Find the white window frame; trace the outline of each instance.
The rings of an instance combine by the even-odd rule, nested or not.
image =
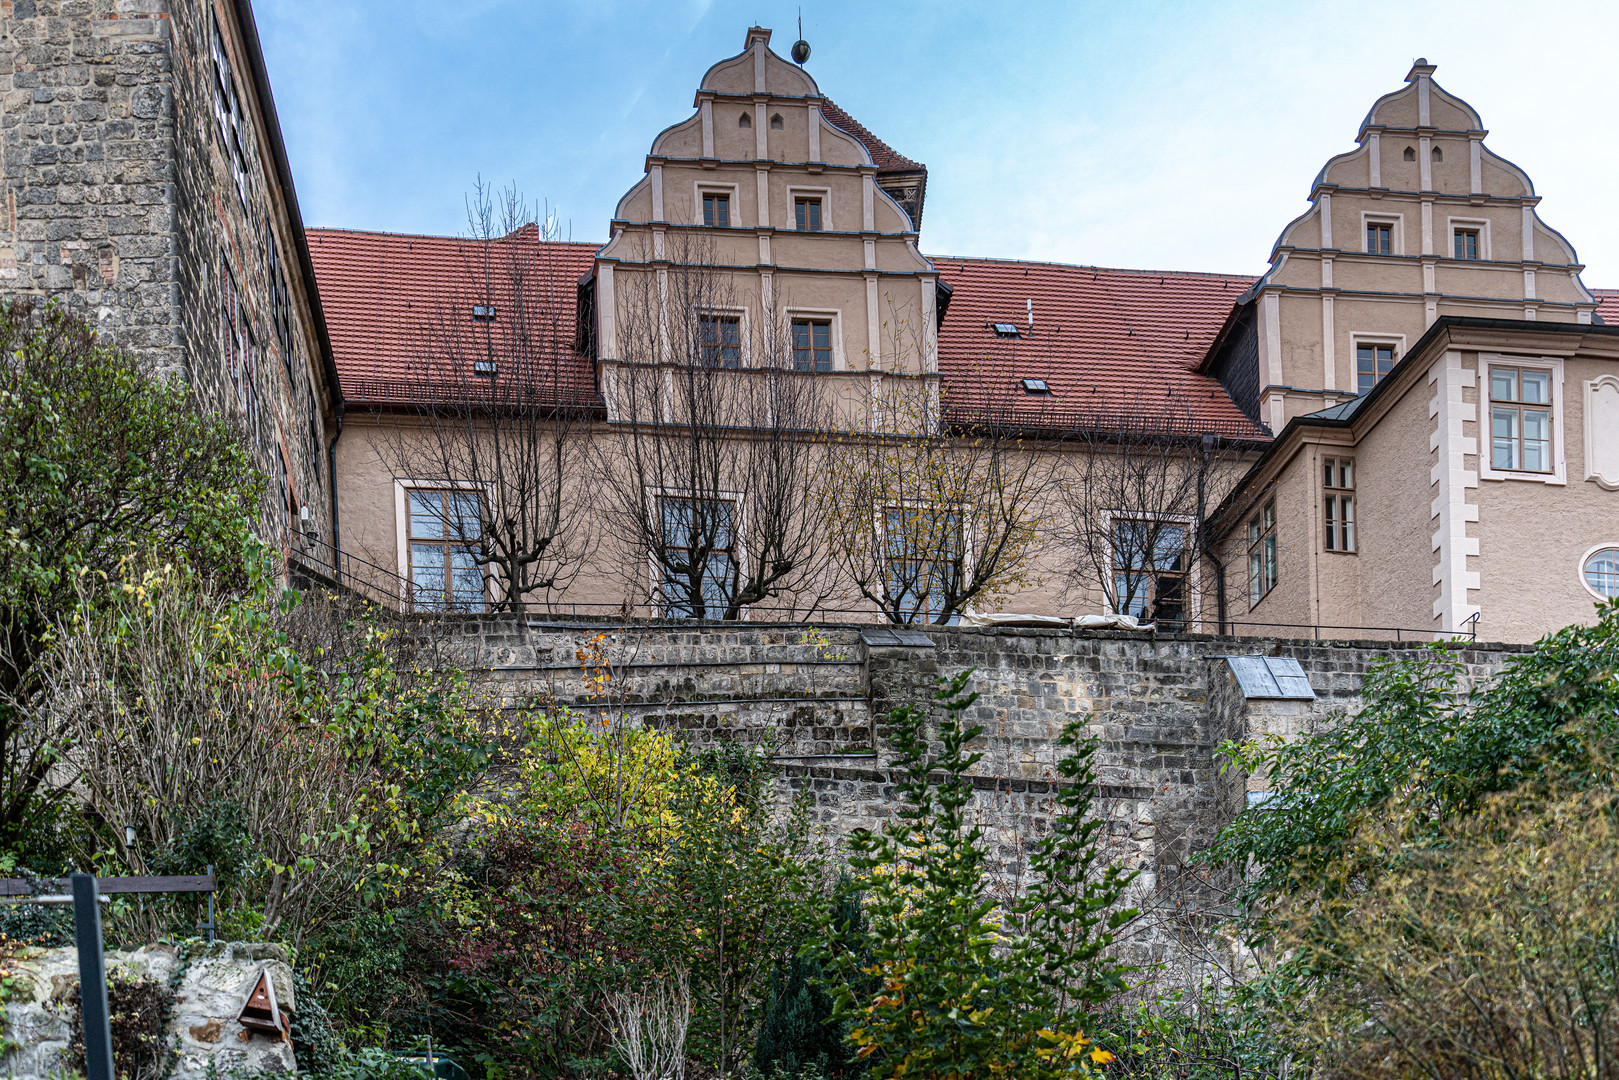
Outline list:
[[[1404,334],[1391,335],[1386,333],[1351,331],[1349,355],[1350,368],[1348,385],[1359,394],[1358,373],[1358,349],[1360,345],[1392,345],[1395,351],[1394,366],[1396,367],[1405,359],[1407,338]]]
[[[841,314],[841,309],[826,309],[789,307],[784,309],[784,317],[787,325],[788,337],[788,353],[792,350],[791,332],[792,322],[796,319],[830,320],[831,324],[832,346],[832,372],[848,370],[843,344]]]
[[[1479,262],[1492,261],[1492,253],[1489,218],[1474,218],[1447,217],[1445,258],[1455,262],[1475,261],[1458,259],[1454,255],[1454,237],[1457,228],[1476,230],[1479,234]]]
[[[415,490],[429,491],[462,490],[478,492],[481,499],[492,499],[492,490],[489,485],[472,482],[407,478],[395,478],[394,484],[396,538],[396,555],[400,585],[401,610],[409,610],[410,598],[408,591],[411,581],[408,494]],[[491,606],[504,599],[504,587],[498,576],[490,574],[489,564],[480,564],[479,568],[483,578],[487,605]]]
[[[1597,600],[1604,603],[1610,602],[1610,598],[1602,594],[1591,586],[1586,576],[1586,564],[1590,558],[1598,552],[1609,549],[1619,549],[1619,537],[1611,541],[1594,545],[1585,551],[1579,558],[1576,568],[1576,572],[1581,586]]]
[[[1358,464],[1355,455],[1351,452],[1334,450],[1317,455],[1316,482],[1320,490],[1319,503],[1323,533],[1322,554],[1355,555],[1360,554],[1359,541],[1359,513]],[[1337,528],[1341,539],[1345,520],[1341,506],[1345,497],[1351,502],[1353,519],[1350,524],[1353,540],[1353,547],[1331,547],[1327,541],[1331,539],[1326,533],[1326,499],[1335,497],[1338,501]],[[1343,463],[1349,462],[1356,485],[1347,488],[1326,485],[1323,465],[1328,459],[1336,462],[1340,477]]]
[[[1480,480],[1536,482],[1560,486],[1566,486],[1564,363],[1560,357],[1524,356],[1480,352],[1478,356],[1476,389],[1478,397],[1476,426],[1478,468]],[[1489,369],[1492,364],[1522,368],[1543,369],[1551,372],[1552,449],[1554,469],[1548,473],[1506,470],[1496,470],[1492,465],[1490,429],[1490,398]]]
[[[703,213],[703,195],[706,193],[727,195],[729,199],[728,215],[731,223],[724,228],[735,229],[746,227],[740,223],[740,184],[702,180],[694,180],[693,185],[694,200],[693,205],[693,225],[699,228],[705,228]]]
[[[1389,257],[1405,255],[1405,248],[1403,228],[1403,214],[1397,213],[1362,211],[1360,215],[1359,253],[1375,257]],[[1391,226],[1391,252],[1386,256],[1381,253],[1370,253],[1364,246],[1368,224],[1385,224]]]
[[[797,233],[795,203],[798,197],[819,198],[821,203],[821,233],[833,232],[831,188],[794,185],[789,185],[787,189],[787,209],[794,212],[785,219],[793,223],[790,229],[782,230]]]
[[[1117,552],[1113,550],[1113,522],[1115,518],[1143,521],[1157,521],[1185,526],[1188,550],[1186,554],[1187,568],[1183,575],[1184,582],[1182,632],[1190,632],[1187,627],[1201,620],[1200,604],[1196,601],[1200,595],[1200,560],[1193,557],[1192,548],[1195,519],[1192,515],[1147,513],[1118,510],[1104,510],[1100,513],[1109,543],[1109,575],[1113,573],[1117,563]],[[1105,588],[1102,590],[1104,614],[1119,615]]]
[[[746,506],[742,492],[728,490],[714,494],[713,501],[730,501],[736,509],[733,515],[733,558],[741,578],[748,574],[747,552],[738,539],[744,534]],[[649,520],[662,522],[660,500],[666,498],[699,499],[697,495],[687,489],[677,487],[649,486],[645,490]],[[669,618],[667,601],[662,592],[661,583],[662,567],[655,553],[647,552],[649,591],[648,596],[658,601],[658,606],[663,617]],[[751,609],[745,604],[739,611],[739,621],[749,621]]]

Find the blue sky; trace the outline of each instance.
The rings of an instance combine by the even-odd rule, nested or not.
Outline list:
[[[1009,257],[1141,268],[1258,273],[1279,230],[1304,207],[1310,181],[1329,156],[1347,149],[1374,98],[1397,87],[1417,55],[1439,65],[1436,80],[1477,107],[1491,133],[1486,145],[1527,169],[1543,199],[1541,216],[1577,246],[1591,287],[1619,287],[1618,84],[1612,49],[1619,36],[1619,4],[1503,3],[982,3],[824,0],[804,5],[804,33],[814,51],[807,67],[827,94],[901,152],[930,166],[922,248],[932,254]],[[538,2],[514,0],[258,0],[256,13],[305,221],[311,225],[447,234],[465,230],[465,194],[479,175],[550,203],[576,240],[603,241],[614,203],[639,177],[654,134],[690,114],[693,91],[709,64],[739,51],[747,25],[771,26],[783,55],[796,36],[797,4],[760,0]]]

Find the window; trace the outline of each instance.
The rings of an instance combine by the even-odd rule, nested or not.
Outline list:
[[[1552,420],[1551,407],[1552,374],[1549,370],[1491,365],[1489,369],[1491,428],[1491,468],[1498,470],[1548,473],[1553,470],[1551,447]]]
[[[306,386],[307,433],[309,448],[309,461],[317,485],[323,483],[321,461],[323,452],[320,414],[312,387]]]
[[[479,612],[486,608],[483,577],[473,545],[481,536],[479,494],[465,490],[410,490],[408,495],[409,576],[412,608],[421,611]]]
[[[773,114],[770,119],[769,125],[772,130],[783,130],[784,126],[784,122],[783,117],[779,114]]]
[[[822,201],[818,198],[810,198],[800,197],[795,199],[795,214],[797,231],[822,232]]]
[[[952,579],[959,580],[959,566],[964,550],[961,514],[921,507],[889,507],[884,516],[884,532],[888,569],[887,598],[895,609],[889,613],[903,623],[935,621],[943,611]]]
[[[1362,395],[1366,394],[1391,371],[1395,361],[1395,347],[1391,344],[1365,343],[1357,343],[1356,350],[1357,376],[1357,392]]]
[[[1351,553],[1356,552],[1355,523],[1354,469],[1352,458],[1325,458],[1324,463],[1324,476],[1325,542],[1326,550]]]
[[[1619,547],[1608,547],[1593,552],[1583,561],[1582,574],[1587,587],[1599,596],[1608,599],[1619,597]]]
[[[1392,245],[1393,225],[1388,222],[1368,221],[1366,227],[1366,253],[1387,255],[1392,253]]]
[[[1114,598],[1115,611],[1120,614],[1178,624],[1185,619],[1185,582],[1187,570],[1187,527],[1183,524],[1149,520],[1116,519],[1112,522]]]
[[[225,146],[239,200],[246,206],[246,186],[244,118],[235,87],[228,54],[217,20],[212,27],[212,55],[214,74],[214,102],[216,117]]]
[[[829,372],[833,370],[831,336],[832,325],[830,320],[810,319],[796,319],[791,323],[794,370],[804,372]]]
[[[498,372],[498,363],[490,360],[479,360],[474,362],[473,367],[475,375],[494,377]]]
[[[701,316],[699,322],[699,359],[705,365],[713,367],[738,368],[740,363],[740,318],[736,316]]]
[[[1277,584],[1277,550],[1275,530],[1276,525],[1274,500],[1270,500],[1264,507],[1248,524],[1247,531],[1250,596],[1250,608],[1256,606]]]
[[[1403,161],[1412,162],[1416,160],[1417,156],[1415,148],[1411,146],[1407,146],[1404,150],[1403,155]]]
[[[735,564],[733,556],[734,504],[728,500],[711,500],[660,496],[660,514],[664,546],[661,562],[663,602],[666,616],[677,618],[723,618],[731,595]]]
[[[245,413],[249,432],[257,436],[260,414],[256,380],[257,370],[255,345],[246,311],[242,305],[237,287],[228,265],[221,266],[221,292],[222,352],[240,403]]]
[[[266,252],[270,290],[270,305],[272,320],[289,384],[294,380],[294,364],[291,308],[289,292],[272,226],[268,220],[265,225]]]
[[[744,112],[739,117],[738,127],[742,129],[751,129],[752,125],[751,117],[748,113]]]
[[[472,307],[472,318],[476,321],[495,321],[497,316],[496,309],[493,305],[487,305],[479,304]]]
[[[729,228],[729,197],[726,193],[704,192],[702,196],[703,206],[703,223],[705,227],[722,228]]]
[[[1480,234],[1478,229],[1468,228],[1456,228],[1454,232],[1453,252],[1454,258],[1464,260],[1478,260],[1480,256]]]
[[[1008,322],[994,322],[990,324],[993,331],[997,337],[1006,338],[1020,338],[1021,334],[1016,324]]]
[[[1052,391],[1046,380],[1041,378],[1025,378],[1020,380],[1024,392],[1032,396],[1051,395]]]
[[[1443,161],[1443,154],[1441,148],[1436,145],[1431,148],[1431,160],[1436,163]]]

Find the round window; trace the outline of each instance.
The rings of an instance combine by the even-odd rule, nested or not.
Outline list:
[[[1587,587],[1598,596],[1611,599],[1619,596],[1619,547],[1605,547],[1592,552],[1584,561],[1582,572]]]

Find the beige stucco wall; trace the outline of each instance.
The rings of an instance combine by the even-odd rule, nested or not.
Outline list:
[[[1575,356],[1565,360],[1561,403],[1566,479],[1561,485],[1515,477],[1507,479],[1481,478],[1475,497],[1480,513],[1473,532],[1478,538],[1480,587],[1474,595],[1481,609],[1478,633],[1486,639],[1522,640],[1569,624],[1594,622],[1596,598],[1582,584],[1581,561],[1586,552],[1600,545],[1619,546],[1619,493],[1586,479],[1585,457],[1583,383],[1605,373],[1619,373],[1619,363]],[[1476,385],[1469,396],[1476,400],[1480,392]],[[1469,353],[1463,359],[1472,363],[1477,354]],[[1481,437],[1480,450],[1488,450]]]

